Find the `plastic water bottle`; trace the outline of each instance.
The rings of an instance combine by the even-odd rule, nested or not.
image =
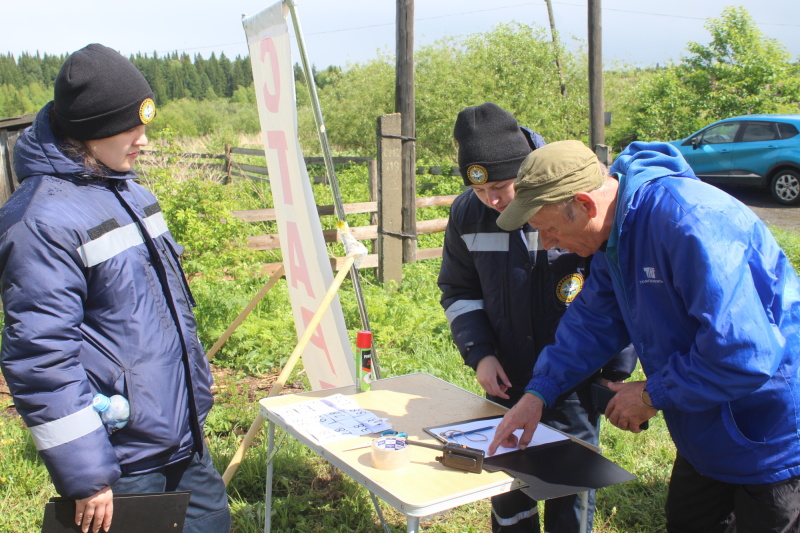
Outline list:
[[[124,397],[120,395],[113,395],[109,397],[102,394],[95,394],[92,405],[95,410],[99,412],[104,423],[113,431],[120,429],[127,424],[130,414],[130,409],[128,400]]]

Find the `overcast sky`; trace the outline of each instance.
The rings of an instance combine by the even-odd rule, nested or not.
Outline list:
[[[99,42],[128,55],[138,52],[163,55],[175,51],[208,57],[212,52],[224,53],[231,59],[248,53],[240,16],[254,14],[272,5],[272,1],[240,0],[139,0],[132,2],[101,0],[0,0],[0,52],[11,53],[16,57],[22,52],[56,54],[69,53],[91,42]],[[709,17],[719,17],[726,6],[740,5],[746,8],[764,34],[783,43],[795,60],[800,59],[800,1],[796,0],[671,0],[667,2],[643,2],[639,0],[602,0],[603,60],[607,67],[618,61],[640,66],[677,61],[686,54],[686,44],[691,40],[705,45],[711,40],[705,25]],[[346,67],[348,63],[361,62],[376,58],[379,51],[394,55],[396,2],[392,0],[295,0],[310,62],[319,70],[331,65]],[[550,28],[545,1],[524,2],[517,0],[416,0],[415,5],[415,41],[417,47],[430,44],[446,36],[459,37],[492,30],[499,23],[515,21]],[[577,40],[585,45],[587,38],[587,0],[553,1],[555,22],[563,42],[569,46]]]

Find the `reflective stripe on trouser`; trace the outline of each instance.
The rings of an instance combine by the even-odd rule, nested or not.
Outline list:
[[[539,517],[537,503],[519,490],[515,490],[491,498],[492,504],[492,533],[526,533],[539,532]]]

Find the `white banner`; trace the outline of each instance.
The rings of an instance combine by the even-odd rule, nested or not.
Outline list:
[[[298,138],[298,133],[293,66],[287,20],[289,9],[282,1],[243,20],[251,60],[262,133],[289,292],[298,338],[306,331],[306,326],[316,311],[333,281],[333,276],[313,193]],[[303,355],[303,364],[314,390],[354,384],[354,360],[338,295],[324,316]]]

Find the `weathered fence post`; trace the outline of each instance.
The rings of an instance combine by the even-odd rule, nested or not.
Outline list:
[[[392,279],[398,283],[402,281],[403,247],[403,205],[401,115],[395,113],[378,117],[377,123],[378,185],[378,279],[382,284]]]
[[[0,205],[4,205],[14,190],[14,182],[13,171],[11,163],[11,152],[10,147],[11,145],[9,132],[5,131],[0,131]]]
[[[0,119],[0,205],[4,204],[15,190],[17,184],[12,162],[13,156],[13,148],[20,133],[34,121],[35,114],[27,115],[5,119]]]
[[[370,197],[370,201],[374,201],[377,202],[378,198],[378,188],[377,175],[378,171],[377,166],[377,160],[373,159],[367,162],[368,181]],[[377,225],[378,221],[378,215],[377,210],[370,215],[370,223],[373,225]],[[377,239],[371,239],[371,253],[377,253],[378,244]]]
[[[225,152],[224,156],[225,166],[225,185],[231,182],[232,155],[231,149],[231,145],[226,143],[225,146]]]

